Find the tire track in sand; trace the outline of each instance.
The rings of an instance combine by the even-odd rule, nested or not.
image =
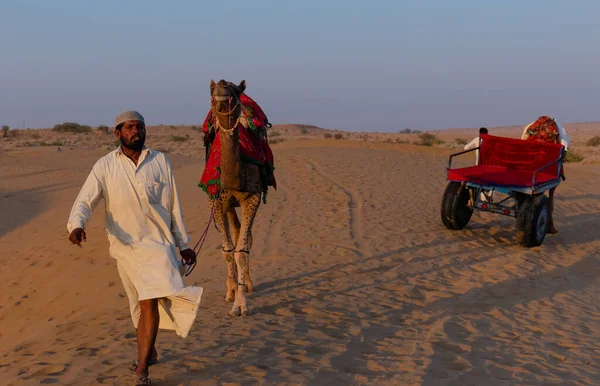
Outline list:
[[[308,163],[311,168],[316,174],[325,179],[342,191],[348,197],[349,223],[349,228],[351,239],[357,250],[358,255],[361,257],[370,253],[370,250],[365,250],[366,244],[363,237],[362,220],[362,201],[357,193],[347,189],[323,170],[319,164],[312,160],[301,157],[297,157]]]

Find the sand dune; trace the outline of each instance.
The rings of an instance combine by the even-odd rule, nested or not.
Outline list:
[[[155,385],[313,384],[460,385],[557,384],[596,385],[600,383],[600,261],[600,165],[567,164],[567,180],[558,190],[556,219],[560,234],[547,237],[541,248],[525,249],[516,245],[513,219],[495,215],[476,215],[465,231],[448,232],[440,222],[439,207],[445,183],[444,170],[451,149],[336,140],[287,141],[274,146],[279,190],[271,191],[255,222],[251,266],[256,292],[248,297],[253,316],[232,319],[224,302],[226,266],[220,254],[220,237],[213,228],[200,255],[198,266],[186,282],[206,288],[196,325],[186,340],[161,331],[157,344],[161,363],[150,369]],[[0,383],[7,385],[128,385],[133,378],[126,365],[135,358],[135,338],[129,317],[128,304],[103,232],[103,209],[97,209],[88,232],[88,240],[82,249],[69,245],[65,225],[71,205],[91,166],[107,149],[14,148],[0,154],[0,240],[2,269],[0,275]],[[171,153],[190,237],[195,241],[204,229],[209,213],[205,195],[197,186],[204,160]],[[197,144],[189,147],[197,154],[203,151]]]

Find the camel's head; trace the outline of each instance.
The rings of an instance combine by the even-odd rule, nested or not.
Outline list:
[[[212,79],[210,84],[211,100],[212,108],[218,113],[226,114],[229,113],[233,113],[240,104],[240,97],[246,87],[245,79],[239,85],[235,85],[234,83],[223,80],[220,80],[217,84]]]

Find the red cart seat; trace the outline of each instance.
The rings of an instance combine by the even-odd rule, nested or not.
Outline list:
[[[528,141],[511,138],[500,137],[483,134],[481,135],[480,158],[479,165],[463,168],[447,169],[447,178],[451,181],[461,182],[465,181],[489,186],[518,187],[531,187],[535,171],[559,159],[562,151],[562,145],[536,141]],[[560,179],[560,163],[556,162],[536,173],[536,185]]]

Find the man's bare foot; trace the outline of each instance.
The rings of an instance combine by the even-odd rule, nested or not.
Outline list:
[[[551,234],[557,234],[558,232],[558,230],[553,226],[555,225],[549,225],[548,228],[548,233]]]

